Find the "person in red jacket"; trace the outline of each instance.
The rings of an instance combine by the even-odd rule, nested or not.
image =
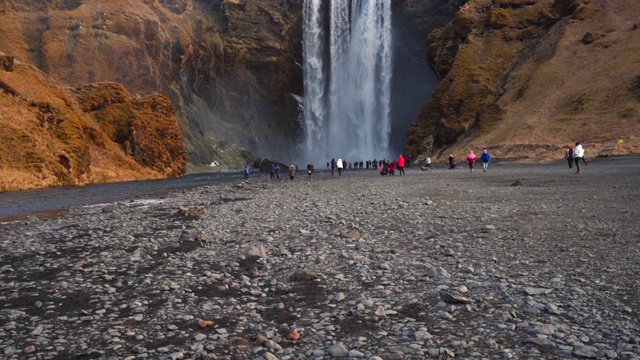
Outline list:
[[[403,155],[399,155],[397,162],[397,166],[399,174],[399,175],[403,175],[405,174],[404,170],[405,164],[405,159]]]
[[[396,165],[394,162],[391,162],[389,165],[389,171],[390,175],[395,175]]]
[[[471,174],[472,172],[473,174],[474,164],[477,158],[473,151],[469,151],[471,152],[467,155],[467,159],[469,166]]]

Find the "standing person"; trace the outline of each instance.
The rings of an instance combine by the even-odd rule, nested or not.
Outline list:
[[[339,158],[336,164],[336,165],[338,172],[339,176],[341,176],[343,168],[343,160],[340,158]]]
[[[426,167],[426,169],[431,169],[431,166],[432,162],[430,156],[427,156],[425,161]]]
[[[326,162],[328,163],[326,165],[328,170],[330,167],[330,162]]]
[[[577,169],[576,174],[581,174],[580,166],[579,162],[582,160],[584,163],[584,150],[582,146],[579,142],[576,142],[574,149],[573,156],[574,162],[576,166]]]
[[[574,160],[573,156],[574,152],[574,149],[570,146],[568,146],[565,152],[565,158],[568,162],[568,167],[571,169],[573,165]]]
[[[405,164],[405,159],[403,155],[401,154],[400,154],[397,161],[397,166],[399,174],[399,175],[403,175],[405,174],[404,170]]]
[[[249,177],[249,175],[250,169],[248,165],[244,167],[244,178],[246,181]]]
[[[389,172],[391,175],[395,175],[396,164],[393,162],[391,162],[388,167],[389,168]]]
[[[273,163],[270,169],[270,180],[274,180],[275,178],[275,166]]]
[[[275,167],[275,171],[276,179],[279,179],[279,176],[280,168],[278,164],[276,164]]]
[[[314,167],[312,163],[308,163],[307,168],[307,176],[308,174],[307,180],[310,180],[313,172]]]
[[[409,153],[406,157],[406,165],[407,167],[411,167],[412,156]],[[404,173],[404,171],[401,172]]]
[[[333,157],[331,160],[331,176],[335,176],[334,175],[336,168],[336,161]]]
[[[487,149],[483,149],[483,153],[481,155],[480,160],[482,164],[483,170],[485,172],[489,171],[488,170],[489,163],[490,163],[492,159],[491,155],[488,151]]]
[[[289,170],[290,180],[293,181],[295,177],[296,170],[296,166],[293,164],[292,163],[289,167]]]
[[[473,151],[471,150],[469,154],[467,155],[467,159],[469,166],[470,172],[473,173],[474,168],[474,164],[477,158]]]
[[[449,165],[449,169],[455,169],[456,167],[454,156],[451,154],[448,159]]]

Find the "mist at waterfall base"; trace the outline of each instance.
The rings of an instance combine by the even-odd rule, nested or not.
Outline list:
[[[401,15],[392,14],[391,0],[366,0],[338,1],[306,0],[304,8],[304,104],[303,125],[304,129],[303,150],[306,161],[322,164],[332,158],[345,158],[355,161],[362,161],[375,158],[395,158],[403,151],[407,127],[416,120],[419,111],[438,81],[426,63],[425,37],[417,37],[403,25]],[[399,21],[398,27],[391,25]]]

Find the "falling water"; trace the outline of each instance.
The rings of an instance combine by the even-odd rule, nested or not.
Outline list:
[[[392,66],[391,35],[391,0],[331,0],[328,6],[323,6],[321,0],[305,0],[304,15],[304,67],[305,109],[304,117],[306,154],[308,158],[318,161],[345,156],[356,160],[388,156],[390,125],[390,91]],[[328,18],[329,24],[323,22]]]

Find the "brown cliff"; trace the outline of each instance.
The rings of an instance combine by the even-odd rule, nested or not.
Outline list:
[[[585,144],[588,156],[606,155],[640,151],[640,100],[637,89],[640,76],[640,31],[638,27],[640,3],[632,0],[623,0],[615,2],[579,0],[534,1],[520,0],[471,0],[459,10],[448,25],[433,32],[428,40],[431,65],[441,78],[439,86],[421,111],[417,121],[409,130],[406,151],[414,154],[442,156],[453,152],[460,156],[469,150],[490,147],[496,157],[525,157],[536,158],[561,156],[561,147],[579,140]]]
[[[31,66],[15,62],[8,72],[6,67],[0,68],[0,170],[0,191],[63,185],[81,185],[90,183],[146,179],[183,175],[185,171],[185,152],[179,128],[169,100],[161,95],[153,95],[138,99],[131,96],[121,85],[109,84],[93,84],[76,90],[65,86]],[[158,138],[169,139],[161,144],[153,143]],[[127,142],[130,149],[129,153],[125,152]]]
[[[87,83],[109,81],[121,83],[134,94],[161,93],[169,97],[175,107],[187,148],[189,161],[205,165],[215,160],[214,137],[269,154],[283,144],[281,137],[293,137],[299,129],[292,115],[297,109],[297,103],[288,93],[301,93],[301,69],[299,65],[301,26],[300,18],[301,0],[187,0],[103,1],[95,0],[55,1],[51,2],[8,0],[0,5],[0,49],[34,65],[59,80],[69,83]]]

